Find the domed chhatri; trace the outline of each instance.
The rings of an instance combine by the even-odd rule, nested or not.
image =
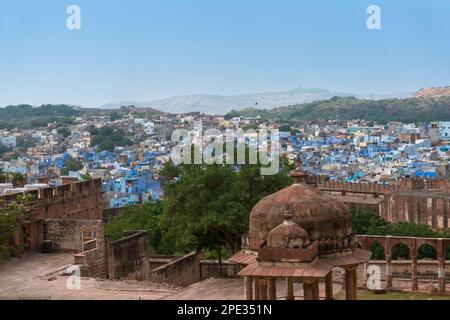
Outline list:
[[[307,232],[311,241],[322,241],[320,251],[337,251],[342,250],[351,246],[352,240],[351,215],[345,204],[310,187],[304,182],[306,175],[298,169],[291,173],[294,179],[294,184],[262,199],[253,209],[250,216],[249,243],[252,250],[257,250],[267,242],[269,232],[285,221],[283,216],[287,205],[291,208],[293,216],[292,221]]]
[[[309,245],[310,242],[309,235],[305,230],[292,221],[293,214],[288,204],[285,208],[284,218],[284,222],[269,232],[267,239],[267,245],[271,248],[288,248],[292,249],[305,247]]]
[[[317,190],[310,187],[305,183],[306,174],[299,169],[295,169],[291,174],[294,179],[294,184],[261,200],[251,211],[248,242],[244,240],[243,249],[228,260],[241,264],[242,269],[238,274],[244,277],[245,297],[249,300],[255,299],[260,300],[268,299],[273,300],[284,298],[290,300],[295,299],[294,280],[302,282],[304,299],[319,300],[319,281],[324,279],[325,287],[325,299],[333,299],[333,267],[339,267],[345,270],[345,281],[346,299],[352,300],[357,298],[357,266],[369,260],[371,252],[356,248],[351,225],[352,221],[350,213],[345,204],[321,193]],[[286,296],[277,296],[277,280],[286,279]]]

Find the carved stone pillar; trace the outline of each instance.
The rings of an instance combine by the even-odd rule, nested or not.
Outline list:
[[[393,277],[392,272],[392,260],[391,245],[390,236],[387,236],[385,240],[385,248],[386,268],[386,289],[392,289],[392,281]]]
[[[319,291],[319,279],[316,280],[318,281],[316,281],[312,284],[312,288],[313,292],[312,291],[313,299],[314,300],[320,300]]]
[[[412,244],[412,248],[410,249],[410,253],[412,264],[412,279],[411,290],[414,291],[418,290],[418,259],[417,257],[418,253],[416,241],[415,239]]]
[[[319,282],[317,278],[305,278],[304,277],[303,282],[304,300],[319,300]]]
[[[441,292],[445,292],[446,290],[445,269],[445,252],[444,239],[438,239],[437,248],[438,269],[438,273],[439,291]]]
[[[418,263],[417,256],[411,256],[412,264],[412,276],[411,280],[412,282],[411,286],[411,290],[414,291],[418,290],[418,279],[417,275],[418,269]]]
[[[294,289],[293,278],[291,277],[287,277],[286,280],[286,291],[287,293],[286,300],[294,300]]]
[[[253,293],[253,277],[247,276],[245,276],[244,279],[244,288],[245,300],[254,300]]]
[[[265,279],[260,279],[259,284],[259,290],[260,300],[266,300],[268,299],[267,290],[267,280]]]
[[[253,285],[254,291],[253,289],[254,293],[254,300],[258,300],[262,299],[260,297],[260,284],[259,286],[260,279],[258,278],[254,278]]]
[[[357,277],[356,266],[351,266],[346,268],[345,278],[346,288],[345,286],[346,296],[346,300],[357,300]]]
[[[271,300],[276,300],[276,280],[275,278],[271,278],[267,280],[268,286],[268,299]]]
[[[342,271],[341,273],[342,279],[342,290],[345,290],[346,284],[345,273],[345,269],[342,268],[343,273]]]
[[[328,300],[333,300],[333,283],[332,272],[330,272],[325,278],[325,299]]]

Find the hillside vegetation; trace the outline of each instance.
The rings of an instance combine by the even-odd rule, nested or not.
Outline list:
[[[47,123],[59,123],[66,124],[71,123],[73,117],[82,114],[80,110],[71,106],[63,104],[61,105],[49,105],[43,105],[39,107],[34,107],[30,105],[24,105],[8,106],[4,108],[0,108],[0,128],[5,128],[10,129],[15,127],[24,128],[42,127],[47,126]]]
[[[12,105],[0,108],[0,129],[10,129],[14,128],[27,129],[42,127],[47,127],[47,123],[52,123],[59,127],[63,127],[74,122],[75,117],[84,115],[97,116],[108,116],[113,121],[122,117],[127,114],[132,114],[139,117],[149,114],[160,114],[163,113],[151,108],[136,108],[133,106],[124,106],[118,109],[81,108],[63,104],[55,105],[47,104],[36,107],[26,104]]]
[[[424,122],[450,120],[450,97],[446,96],[437,98],[416,98],[375,100],[357,99],[353,97],[333,97],[332,99],[319,101],[303,104],[281,107],[269,110],[249,109],[238,111],[232,111],[226,115],[226,119],[237,116],[260,116],[264,119],[279,119],[287,121],[304,120],[314,120],[318,119],[329,120],[342,120],[361,119],[384,122],[390,121],[413,122]]]

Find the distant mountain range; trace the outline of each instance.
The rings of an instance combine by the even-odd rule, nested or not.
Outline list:
[[[199,112],[207,114],[224,114],[232,110],[240,110],[248,108],[267,109],[275,108],[281,106],[286,106],[307,103],[322,100],[327,100],[333,97],[347,97],[352,96],[362,99],[374,99],[405,98],[413,96],[413,93],[374,94],[358,95],[349,93],[335,92],[326,89],[316,88],[298,88],[287,91],[259,93],[254,93],[234,95],[206,95],[202,94],[194,95],[175,96],[170,98],[156,100],[148,102],[136,101],[125,101],[118,103],[111,103],[98,107],[104,109],[112,109],[132,105],[143,108],[147,107],[170,113],[176,113]]]

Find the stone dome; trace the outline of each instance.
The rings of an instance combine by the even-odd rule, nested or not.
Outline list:
[[[309,241],[323,241],[329,247],[341,249],[350,245],[352,233],[351,224],[352,220],[351,215],[345,204],[328,195],[323,194],[318,190],[307,185],[304,181],[306,175],[298,170],[291,174],[294,178],[294,184],[266,197],[259,201],[253,209],[250,216],[249,234],[250,238],[250,248],[256,250],[266,244],[270,245],[268,237],[269,233],[283,223],[284,219],[285,209],[287,205],[291,208],[293,216],[292,221],[309,236]],[[288,226],[294,229],[305,237],[305,234],[294,226]],[[286,232],[287,228],[279,226]]]
[[[290,211],[289,206],[286,206],[286,211],[287,211],[284,215],[284,222],[276,227],[268,233],[267,240],[267,245],[271,248],[289,248],[293,249],[308,246],[310,242],[309,235],[306,231],[294,222],[292,221],[293,215]]]

